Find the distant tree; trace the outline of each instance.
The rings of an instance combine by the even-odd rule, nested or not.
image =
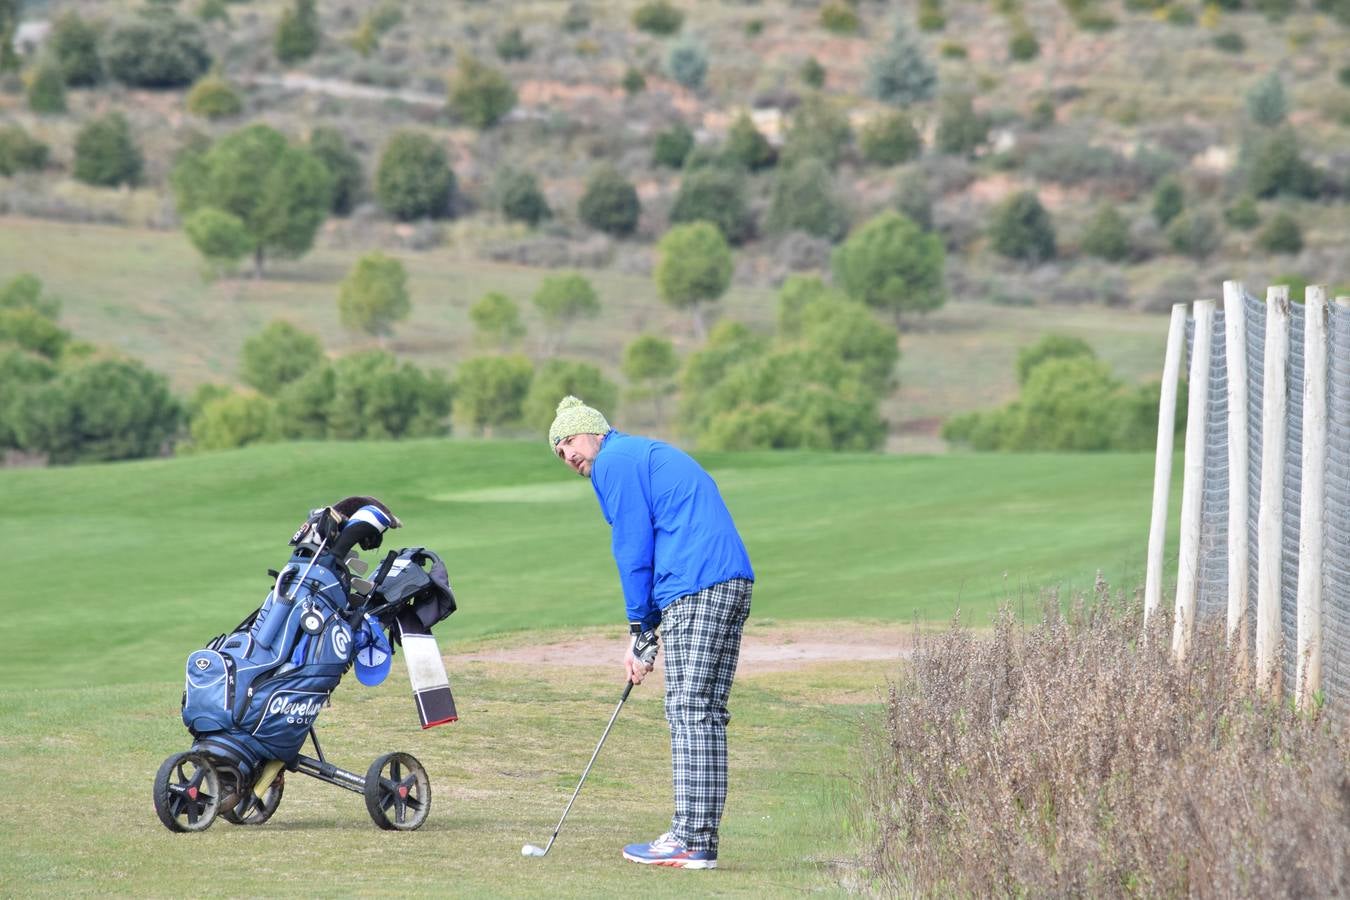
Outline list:
[[[182,87],[192,83],[209,69],[212,61],[204,35],[197,24],[163,7],[153,8],[134,18],[115,26],[106,33],[103,46],[103,59],[108,71],[114,79],[129,86],[160,89]]]
[[[601,309],[598,297],[591,283],[581,274],[574,272],[547,276],[543,280],[532,299],[546,326],[545,339],[545,353],[550,356],[557,352],[571,327],[580,320],[598,318]]]
[[[836,167],[852,139],[852,132],[846,115],[823,96],[817,94],[806,97],[793,113],[784,137],[780,160],[782,166],[791,166],[807,157],[819,159],[832,169]]]
[[[407,287],[407,274],[402,262],[374,250],[360,258],[341,284],[338,300],[339,317],[343,327],[349,330],[382,337],[391,333],[393,324],[406,318],[411,311],[411,303]]]
[[[834,251],[832,266],[836,281],[849,296],[874,308],[892,313],[898,331],[904,313],[925,313],[942,306],[946,299],[944,281],[945,256],[941,239],[936,235],[924,232],[913,222],[898,212],[885,212],[867,222]]]
[[[1036,58],[1040,52],[1040,45],[1034,33],[1024,25],[1023,25],[1014,32],[1009,41],[1009,57],[1015,61],[1028,61]]]
[[[733,245],[739,245],[753,236],[755,224],[746,199],[745,175],[739,170],[708,167],[689,172],[682,179],[670,211],[669,220],[672,225],[706,220],[717,226],[726,240]]]
[[[230,18],[226,0],[201,0],[197,8],[197,17],[204,22],[218,22],[229,24]]]
[[[798,76],[806,86],[818,90],[824,86],[827,73],[824,67],[814,56],[809,56],[798,69]]]
[[[821,26],[826,30],[835,34],[846,35],[856,34],[860,29],[860,22],[856,10],[845,0],[828,0],[820,9],[819,18]]]
[[[925,55],[917,39],[903,21],[897,21],[890,42],[869,60],[866,89],[870,96],[895,106],[904,107],[930,99],[936,92],[938,78],[936,71]]]
[[[0,313],[0,345],[12,346],[53,361],[59,361],[70,339],[70,334],[58,324],[56,320],[43,314],[35,308],[1,308]]]
[[[578,206],[579,217],[588,226],[617,237],[625,237],[636,231],[641,209],[635,186],[610,165],[604,164],[591,172]]]
[[[191,419],[188,430],[192,440],[193,449],[201,451],[213,451],[233,449],[266,441],[272,433],[271,423],[275,412],[275,402],[269,398],[253,392],[235,391],[207,401]]]
[[[1097,211],[1083,235],[1082,242],[1082,250],[1091,255],[1110,261],[1122,261],[1129,256],[1131,249],[1129,224],[1113,204],[1103,204]]]
[[[762,133],[756,128],[748,113],[742,112],[736,119],[729,130],[725,147],[723,152],[728,159],[753,172],[773,166],[777,160],[777,152]]]
[[[143,168],[143,158],[140,150],[134,141],[126,118],[119,112],[110,112],[103,116],[89,121],[81,128],[76,137],[74,175],[77,180],[93,185],[112,187],[124,184],[134,186],[140,182]]]
[[[886,395],[892,386],[894,369],[899,357],[897,331],[877,321],[864,305],[837,291],[824,291],[812,298],[802,307],[800,337],[805,347],[815,354],[842,365],[848,370],[845,379],[858,382],[878,396]]]
[[[1204,210],[1188,210],[1183,212],[1170,222],[1165,231],[1165,236],[1174,251],[1199,260],[1205,259],[1218,249],[1222,241],[1221,227],[1216,217]]]
[[[335,215],[346,216],[352,212],[364,189],[364,174],[361,161],[338,129],[328,126],[317,126],[310,134],[308,145],[309,152],[322,164],[329,174],[332,186],[330,211]]]
[[[708,69],[708,55],[704,44],[691,37],[684,37],[675,41],[671,46],[667,56],[666,68],[671,77],[688,90],[696,90],[702,86]]]
[[[27,102],[31,111],[41,114],[60,114],[67,111],[65,79],[64,73],[56,62],[48,61],[39,64],[33,73],[27,89]]]
[[[500,35],[496,41],[495,48],[498,57],[504,61],[517,61],[527,59],[532,51],[531,45],[525,40],[520,27],[512,27]]]
[[[286,386],[324,364],[324,351],[317,337],[284,320],[274,320],[258,333],[246,339],[241,349],[240,364],[240,375],[245,384],[268,396],[275,396]]]
[[[918,156],[922,148],[922,139],[905,113],[898,111],[874,118],[865,125],[861,132],[860,143],[863,157],[867,162],[878,165],[891,166],[910,161]]]
[[[1257,237],[1257,246],[1269,254],[1296,254],[1302,251],[1304,245],[1302,229],[1297,219],[1288,213],[1283,211],[1276,214],[1262,230]]]
[[[1165,227],[1182,212],[1185,206],[1184,192],[1180,183],[1173,177],[1168,177],[1159,183],[1153,192],[1152,213],[1154,219],[1160,227]]]
[[[534,374],[530,361],[522,355],[474,357],[464,361],[459,367],[454,384],[456,421],[462,428],[476,430],[486,437],[491,437],[495,429],[518,424],[522,421],[524,403]]]
[[[253,250],[255,242],[246,225],[237,216],[211,206],[203,206],[192,212],[183,222],[184,232],[193,246],[205,260],[212,275],[221,275],[236,265]]]
[[[591,13],[587,4],[578,0],[569,3],[563,14],[561,25],[565,32],[572,33],[584,31],[591,27]]]
[[[681,168],[694,145],[694,137],[692,131],[681,122],[677,122],[668,128],[656,134],[653,144],[653,164],[674,169]]]
[[[449,88],[449,104],[451,109],[460,119],[481,130],[495,125],[516,105],[517,97],[514,87],[504,74],[470,55],[466,54],[460,57],[457,72]]]
[[[675,386],[675,377],[679,369],[679,361],[672,342],[665,338],[650,334],[643,334],[631,341],[623,352],[622,372],[631,385],[630,392],[634,397],[652,399],[656,421],[663,422],[662,398],[672,393]]]
[[[1258,198],[1267,198],[1279,195],[1287,195],[1312,199],[1321,193],[1322,177],[1318,170],[1301,157],[1297,135],[1289,129],[1280,129],[1257,139],[1247,154],[1246,173],[1247,189]]]
[[[975,110],[971,96],[964,93],[945,94],[940,104],[939,119],[934,144],[941,153],[958,156],[973,156],[976,150],[987,141],[990,124],[989,117]]]
[[[834,242],[843,237],[849,227],[849,210],[834,184],[834,179],[824,161],[812,157],[807,157],[790,166],[780,167],[775,174],[769,210],[766,219],[766,230],[773,234],[784,234],[791,231],[802,231]]]
[[[499,170],[494,180],[493,194],[497,206],[507,219],[526,223],[532,227],[551,217],[552,212],[535,176],[531,173],[507,167]]]
[[[208,75],[197,81],[189,92],[186,99],[187,109],[193,114],[212,120],[216,120],[235,116],[242,112],[243,106],[242,101],[238,94],[224,79],[217,75]]]
[[[329,208],[331,183],[325,166],[305,149],[290,146],[284,135],[265,125],[254,124],[228,134],[205,151],[189,150],[179,157],[173,179],[180,215],[189,216],[199,208],[211,207],[237,217],[251,237],[255,277],[261,277],[266,257],[298,257],[309,251]]]
[[[12,277],[0,286],[0,311],[30,310],[56,323],[60,315],[60,301],[49,294],[44,294],[43,284],[38,277],[30,273],[21,273]]]
[[[288,440],[320,440],[330,437],[329,419],[332,413],[337,387],[336,367],[326,361],[285,386],[277,393],[273,427],[278,438]]]
[[[0,342],[0,449],[20,449],[15,429],[17,424],[18,407],[23,397],[34,387],[54,379],[58,370],[55,362],[10,343]]]
[[[475,327],[479,343],[504,351],[515,345],[526,333],[517,304],[504,294],[494,291],[486,294],[470,308],[469,316]]]
[[[1088,343],[1080,338],[1059,334],[1050,333],[1045,335],[1035,343],[1022,348],[1016,356],[1015,371],[1018,384],[1025,385],[1031,373],[1036,367],[1049,360],[1082,357],[1089,359],[1096,359],[1096,354]]]
[[[425,218],[439,219],[448,215],[456,188],[456,177],[440,144],[430,136],[417,131],[400,131],[385,144],[375,178],[376,197],[383,208],[402,222]]]
[[[1224,211],[1224,219],[1230,226],[1243,230],[1249,230],[1259,224],[1261,220],[1260,212],[1254,197],[1249,194],[1243,194],[1233,204]]]
[[[453,388],[441,372],[433,371],[424,372],[410,363],[400,363],[390,354],[380,349],[346,355],[332,364],[332,388],[327,417],[327,437],[342,440],[383,440],[444,435],[447,431],[446,422],[452,408]],[[294,386],[300,392],[306,387],[307,375],[282,391],[284,398]]]
[[[942,10],[942,0],[920,0],[917,24],[922,31],[929,32],[941,31],[946,26],[946,18]]]
[[[523,407],[524,424],[534,433],[545,433],[554,417],[559,400],[568,395],[583,397],[587,404],[612,416],[618,405],[618,388],[595,366],[586,362],[564,359],[553,359],[547,361],[533,377]]]
[[[287,65],[295,64],[311,57],[318,49],[321,39],[321,33],[316,0],[293,0],[292,4],[283,10],[274,37],[274,50],[279,61]]]
[[[803,317],[806,306],[830,291],[818,275],[807,275],[795,274],[788,277],[779,289],[777,326],[779,339],[796,340],[802,336]]]
[[[635,96],[645,90],[646,86],[646,78],[640,69],[630,65],[625,71],[620,83],[626,94],[630,97]]]
[[[46,145],[32,137],[19,125],[0,125],[0,176],[9,176],[17,172],[42,169],[46,164],[50,150]]]
[[[925,231],[931,231],[933,227],[933,199],[927,181],[920,172],[910,172],[901,178],[897,187],[893,202],[896,209]]]
[[[733,268],[731,250],[715,225],[705,221],[675,226],[662,238],[657,248],[659,259],[654,273],[659,295],[664,302],[677,309],[691,310],[695,333],[701,341],[707,333],[704,317],[704,304],[715,301],[723,295],[729,286]]]
[[[1249,116],[1256,124],[1269,128],[1276,127],[1284,122],[1288,114],[1288,103],[1281,78],[1277,72],[1272,72],[1255,83],[1246,95],[1246,108]]]
[[[1056,237],[1052,219],[1033,191],[1023,191],[1009,197],[995,208],[989,226],[989,233],[994,249],[1004,257],[1035,263],[1043,262],[1057,256]]]
[[[17,443],[26,452],[46,454],[52,464],[111,461],[157,455],[173,437],[180,423],[181,408],[169,391],[167,379],[133,360],[104,359],[69,368],[50,380],[24,393],[17,405],[14,425]]]
[[[21,15],[22,5],[22,0],[0,0],[0,72],[15,71],[19,68],[20,62],[15,46],[14,40]]]
[[[632,16],[632,23],[637,29],[656,35],[665,36],[677,33],[683,25],[685,15],[682,11],[665,0],[647,0],[635,10]]]

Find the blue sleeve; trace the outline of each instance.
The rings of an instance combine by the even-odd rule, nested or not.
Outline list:
[[[652,596],[654,563],[654,535],[647,495],[648,485],[644,485],[639,461],[623,455],[612,455],[599,462],[593,473],[593,483],[600,497],[603,511],[612,528],[612,551],[618,570],[624,595],[628,621],[643,623],[644,628],[653,628],[660,622],[660,612]]]

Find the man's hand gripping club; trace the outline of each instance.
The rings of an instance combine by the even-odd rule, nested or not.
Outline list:
[[[655,629],[633,632],[631,644],[625,654],[624,665],[628,679],[634,685],[640,684],[647,674],[653,671],[655,659],[659,648],[658,635]]]

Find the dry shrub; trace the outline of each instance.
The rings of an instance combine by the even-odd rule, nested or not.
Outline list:
[[[862,801],[873,886],[882,893],[948,896],[1176,896],[1231,897],[1322,896],[1350,893],[1350,741],[1330,714],[1298,714],[1290,705],[1263,701],[1225,648],[1221,626],[1199,626],[1189,662],[1173,663],[1167,615],[1153,616],[1145,640],[1139,603],[1113,598],[1101,583],[1092,604],[1078,599],[1063,616],[1052,601],[1039,625],[1023,626],[1005,609],[987,640],[957,625],[939,636],[920,640],[910,677],[891,686],[884,721],[865,739]]]

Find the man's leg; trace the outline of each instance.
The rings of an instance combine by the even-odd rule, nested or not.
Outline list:
[[[730,718],[727,703],[738,660],[743,626],[749,613],[753,583],[743,579],[732,579],[676,601],[663,612],[662,637],[665,649],[666,713],[671,729],[672,761],[675,808],[671,831],[691,850],[708,850],[715,854],[718,848],[718,832],[727,789],[726,725]]]

